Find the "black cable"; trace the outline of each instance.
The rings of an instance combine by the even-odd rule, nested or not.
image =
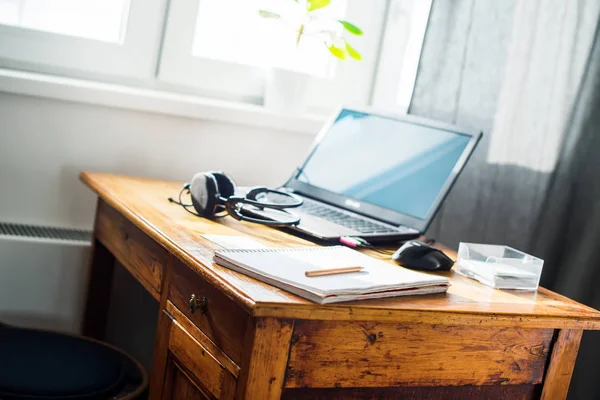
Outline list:
[[[171,197],[168,198],[169,202],[171,202],[180,205],[184,207],[190,207],[194,205],[192,204],[187,204],[183,203],[182,198],[182,194],[186,189],[188,194],[190,193],[189,188],[190,187],[183,186],[185,187],[180,190],[178,198],[179,198],[179,201],[176,200]]]
[[[171,197],[168,198],[168,201],[172,203],[180,205],[184,210],[193,215],[200,217],[201,215],[194,211],[189,210],[188,207],[193,207],[193,204],[191,204],[183,203],[182,199],[182,195],[185,190],[187,190],[188,195],[190,193],[188,184],[181,189],[178,196],[179,200],[179,201],[176,200]]]
[[[171,197],[169,197],[168,200],[169,202],[185,207],[189,207],[194,205],[191,204],[184,204],[179,201],[176,200]]]
[[[184,204],[182,200],[182,193],[186,190],[188,195],[189,193],[190,195],[189,185],[185,185],[183,189],[179,192],[179,202],[184,208],[187,207],[193,206],[193,204]]]

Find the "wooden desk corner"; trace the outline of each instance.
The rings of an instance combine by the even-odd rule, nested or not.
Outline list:
[[[452,285],[447,294],[405,297],[320,306],[212,263],[214,244],[202,238],[200,234],[249,235],[271,247],[310,246],[314,244],[274,229],[225,218],[217,222],[195,217],[167,201],[167,197],[177,194],[182,183],[94,173],[83,172],[80,179],[99,195],[95,224],[89,288],[83,334],[99,338],[104,335],[110,286],[115,260],[125,267],[160,303],[160,314],[151,375],[150,399],[358,399],[367,398],[404,399],[495,399],[565,399],[583,330],[600,330],[600,312],[542,288],[535,292],[501,291],[492,289],[452,273],[448,273]]]

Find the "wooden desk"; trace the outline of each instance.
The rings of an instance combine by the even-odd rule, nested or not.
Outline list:
[[[195,217],[166,200],[178,193],[181,183],[82,172],[81,180],[99,195],[95,226],[91,276],[83,333],[102,338],[105,328],[110,283],[116,258],[159,302],[161,311],[151,374],[150,398],[182,400],[208,398],[231,399],[357,399],[362,398],[493,399],[562,399],[566,396],[583,329],[600,329],[600,312],[541,288],[538,292],[497,291],[448,272],[452,285],[447,294],[405,297],[331,305],[318,305],[213,264],[213,245],[199,234],[248,235],[272,247],[314,245],[280,231],[227,218],[215,222]],[[198,301],[190,308],[192,294]]]

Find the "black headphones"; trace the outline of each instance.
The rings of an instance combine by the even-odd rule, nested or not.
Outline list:
[[[287,226],[299,224],[300,218],[286,211],[286,209],[301,206],[304,201],[297,196],[287,192],[260,187],[251,188],[244,196],[235,196],[236,186],[232,179],[222,172],[202,172],[195,175],[189,184],[185,184],[179,194],[179,201],[169,198],[170,202],[181,205],[184,209],[194,215],[211,219],[223,217],[229,215],[236,219],[272,226]],[[258,216],[250,216],[244,213],[244,205],[253,206],[260,210],[268,209],[269,211],[277,214],[277,219],[269,219]],[[183,203],[182,195],[184,191],[191,195],[192,204]],[[193,207],[195,212],[188,208]]]

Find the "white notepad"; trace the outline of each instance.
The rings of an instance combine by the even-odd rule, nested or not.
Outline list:
[[[450,284],[447,278],[418,272],[395,266],[342,246],[289,249],[232,249],[215,251],[214,261],[218,264],[318,303],[323,304],[363,299],[380,298],[407,295],[445,292]],[[337,268],[351,266],[363,266],[362,272],[315,277],[306,277],[305,272],[311,270]]]

